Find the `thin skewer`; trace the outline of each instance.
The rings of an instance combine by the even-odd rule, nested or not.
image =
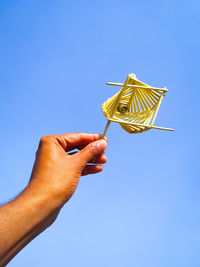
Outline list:
[[[155,126],[150,126],[150,128],[162,130],[172,131],[176,131],[174,129],[161,127]]]
[[[136,85],[131,85],[127,84],[126,86],[128,87],[139,88],[143,88],[149,90],[161,91],[168,92],[168,89],[164,88],[159,88],[146,86]],[[118,83],[108,82],[105,84],[110,85],[111,85],[123,87],[125,85],[122,83]]]
[[[107,121],[107,123],[102,136],[102,139],[104,139],[106,133],[111,122],[112,121]]]
[[[127,124],[132,125],[137,127],[137,126],[150,128],[151,130],[151,128],[155,129],[164,130],[170,131],[174,131],[174,129],[161,127],[157,126],[153,126],[136,123],[132,123],[127,121],[112,119],[111,120],[111,121],[119,123]]]
[[[146,127],[150,129],[152,128],[155,129],[161,130],[174,131],[174,129],[161,127],[155,126],[146,125],[137,123],[132,123],[125,121],[120,121],[113,119],[112,119],[108,121],[107,122],[106,126],[102,135],[102,139],[104,139],[105,136],[109,126],[111,122],[111,121],[121,123],[130,124],[137,127],[138,126],[142,127]]]

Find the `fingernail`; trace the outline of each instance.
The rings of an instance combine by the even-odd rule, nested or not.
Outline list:
[[[97,141],[96,146],[99,152],[100,153],[101,153],[105,150],[107,146],[107,142],[106,141],[102,139],[102,140]]]

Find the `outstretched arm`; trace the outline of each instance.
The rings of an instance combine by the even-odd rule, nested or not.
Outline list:
[[[62,135],[44,136],[40,142],[30,180],[28,185],[20,195],[10,202],[0,208],[0,266],[4,266],[25,246],[34,238],[54,222],[61,208],[71,197],[75,191],[78,184],[80,176],[100,172],[103,168],[101,164],[106,163],[106,158],[104,155],[107,144],[105,140],[101,139],[101,136],[97,134],[76,133]],[[66,153],[76,148],[80,150],[76,153]]]

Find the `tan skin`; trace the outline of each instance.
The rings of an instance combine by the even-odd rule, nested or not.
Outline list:
[[[0,207],[0,266],[4,266],[25,246],[39,234],[52,224],[58,216],[60,210],[67,201],[71,198],[77,187],[81,175],[85,175],[97,173],[103,170],[103,165],[107,160],[104,155],[107,144],[107,140],[103,140],[99,134],[75,133],[70,134],[46,136],[41,138],[37,153],[30,180],[28,185],[20,195],[10,202]],[[76,153],[69,153],[76,148],[80,150]],[[93,163],[93,165],[89,164],[87,163]]]

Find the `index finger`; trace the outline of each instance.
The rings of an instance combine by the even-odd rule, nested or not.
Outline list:
[[[58,135],[54,136],[59,143],[66,152],[67,152],[76,148],[80,149],[85,146],[92,142],[99,140],[102,136],[100,134],[92,133],[82,133],[76,132],[78,133],[71,133],[60,135]]]

